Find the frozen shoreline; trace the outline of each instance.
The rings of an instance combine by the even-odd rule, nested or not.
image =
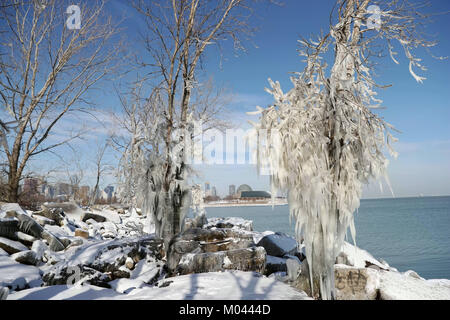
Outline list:
[[[271,205],[277,206],[281,206],[289,204],[286,202],[277,202],[273,203],[269,202],[270,203],[205,203],[204,206],[205,208],[212,207],[243,207],[262,206],[273,206]]]
[[[195,272],[167,277],[163,270],[164,261],[158,255],[157,242],[146,236],[136,234],[137,228],[128,229],[127,225],[132,222],[136,226],[145,224],[146,218],[134,209],[128,212],[112,207],[95,210],[91,218],[84,222],[79,208],[71,212],[68,208],[62,225],[51,224],[49,219],[38,219],[36,213],[22,210],[17,204],[0,204],[0,221],[15,221],[7,212],[13,210],[41,222],[46,230],[68,245],[64,250],[57,252],[50,250],[44,239],[36,240],[30,250],[18,241],[0,237],[4,249],[0,249],[0,287],[10,287],[8,299],[29,299],[36,300],[59,299],[204,299],[226,300],[253,299],[310,299],[295,281],[302,262],[290,253],[277,254],[270,251],[276,247],[288,253],[291,241],[298,246],[295,240],[286,235],[278,235],[270,231],[263,232],[253,231],[252,222],[241,218],[209,218],[207,223],[201,229],[203,233],[231,231],[228,241],[210,245],[231,245],[220,249],[225,251],[218,252],[214,249],[206,253],[185,253],[180,264]],[[393,300],[450,299],[450,280],[444,279],[426,280],[413,271],[399,272],[384,261],[375,259],[369,252],[346,243],[336,261],[338,299],[374,299]],[[247,259],[230,262],[226,252],[244,251],[257,248],[262,255],[262,271],[243,270],[241,262],[249,263]],[[219,270],[198,271],[193,258],[197,255],[222,259],[225,264],[219,264]],[[66,278],[71,275],[67,268],[80,268],[84,278],[74,285],[66,285]],[[261,239],[272,234],[272,243],[261,244]],[[116,275],[111,279],[105,279],[112,271]],[[246,241],[254,244],[249,248],[243,245]],[[104,222],[94,221],[101,216],[105,218]],[[355,272],[359,275],[357,281],[352,276]],[[208,266],[217,269],[216,262]],[[248,283],[256,286],[241,286]],[[198,244],[205,245],[200,238]],[[111,288],[100,287],[106,284]],[[266,273],[269,267],[272,272]],[[186,242],[182,238],[180,244]],[[190,285],[196,283],[195,288]]]

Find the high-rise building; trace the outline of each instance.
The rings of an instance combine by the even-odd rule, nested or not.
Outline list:
[[[234,185],[229,185],[229,195],[232,196],[236,193],[236,186]]]
[[[218,196],[217,195],[217,191],[215,186],[213,186],[211,191],[211,195],[214,197]]]
[[[109,201],[112,199],[114,191],[114,186],[107,186],[104,190],[105,193],[107,198],[106,200]]]
[[[211,194],[211,186],[209,182],[205,182],[205,196],[210,196]]]

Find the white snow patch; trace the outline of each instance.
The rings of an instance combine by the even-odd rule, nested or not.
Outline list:
[[[380,271],[380,295],[383,300],[450,300],[450,280],[443,279],[427,280],[416,278],[407,273],[401,273],[389,271]]]
[[[41,276],[39,268],[18,263],[12,259],[4,255],[0,255],[0,287],[11,287],[11,290],[24,289],[27,285],[30,287],[36,287],[42,285]]]

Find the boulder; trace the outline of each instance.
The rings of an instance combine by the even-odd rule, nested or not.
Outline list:
[[[61,251],[65,249],[64,245],[60,242],[58,238],[51,233],[47,231],[33,219],[27,215],[16,211],[13,214],[15,218],[17,218],[19,222],[18,228],[22,232],[32,236],[38,239],[45,239],[49,244],[50,249],[54,251]]]
[[[49,225],[54,225],[56,224],[54,220],[47,218],[43,216],[36,215],[32,215],[33,219],[35,219],[37,223],[38,223],[42,226]]]
[[[267,255],[266,260],[266,264],[264,272],[264,275],[268,276],[274,273],[281,272],[287,272],[287,268],[286,263],[287,259],[282,258],[269,255]]]
[[[169,245],[167,260],[167,264],[169,272],[170,273],[176,272],[176,269],[183,255],[187,254],[208,253],[220,252],[232,250],[249,248],[254,246],[252,235],[236,229],[209,229],[194,228],[186,230],[173,239],[172,240]]]
[[[9,254],[14,254],[19,252],[28,250],[28,248],[20,242],[1,237],[0,238],[0,248],[7,252]]]
[[[293,238],[283,233],[277,232],[277,233],[264,236],[256,245],[264,247],[268,255],[279,257],[282,257],[286,255],[294,255],[298,252],[297,245],[297,241]]]
[[[88,239],[89,237],[89,232],[81,229],[76,229],[74,235],[78,237],[83,237],[81,238]]]
[[[4,237],[13,240],[18,240],[17,237],[17,233],[19,230],[19,223],[17,220],[5,219],[0,219],[0,237]]]
[[[73,250],[67,251],[65,257],[51,268],[47,270],[42,279],[45,285],[58,285],[83,279],[83,283],[87,282],[89,284],[109,287],[108,282],[120,278],[130,278],[131,271],[125,265],[128,258],[137,261],[151,257],[156,260],[161,260],[163,255],[162,248],[162,241],[153,237],[146,237],[139,238],[91,242],[78,247]]]
[[[90,212],[85,212],[82,217],[81,219],[84,223],[85,222],[90,219],[92,219],[96,221],[97,222],[101,223],[106,221],[106,217],[105,217],[101,215]]]
[[[58,225],[61,226],[65,216],[64,211],[60,208],[48,208],[44,207],[44,209],[40,211],[33,212],[34,217],[35,216],[41,216],[51,220]]]
[[[380,282],[380,275],[376,270],[368,268],[350,268],[346,266],[339,265],[335,265],[335,277],[336,299],[339,300],[373,300],[378,299]]]
[[[42,282],[42,276],[41,272],[38,267],[21,264],[15,261],[7,256],[0,256],[0,287],[8,287],[12,291],[17,291],[23,289],[37,287],[41,286]]]
[[[207,223],[202,227],[206,229],[217,228],[236,228],[249,231],[253,231],[253,222],[250,220],[246,220],[242,218],[238,217],[229,217],[223,218],[209,218],[207,219]]]
[[[28,251],[22,251],[11,255],[11,258],[17,262],[28,265],[37,265],[37,264],[39,261],[35,252],[31,250],[26,250]]]
[[[263,247],[252,247],[251,248],[230,250],[226,251],[217,252],[197,253],[199,254],[191,253],[185,254],[180,261],[176,269],[176,274],[183,275],[193,273],[215,272],[218,271],[230,270],[253,271],[263,273],[265,268],[266,253]]]

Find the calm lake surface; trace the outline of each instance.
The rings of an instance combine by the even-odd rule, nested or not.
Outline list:
[[[359,212],[355,214],[356,236],[356,242],[359,247],[368,251],[376,258],[382,258],[400,271],[413,270],[426,279],[438,279],[443,278],[450,279],[450,196],[442,197],[405,198],[362,200]],[[272,230],[294,235],[294,224],[289,223],[289,216],[288,205],[271,207],[267,206],[223,207],[206,208],[208,217],[225,217],[236,216],[253,221],[253,228],[258,231]]]

